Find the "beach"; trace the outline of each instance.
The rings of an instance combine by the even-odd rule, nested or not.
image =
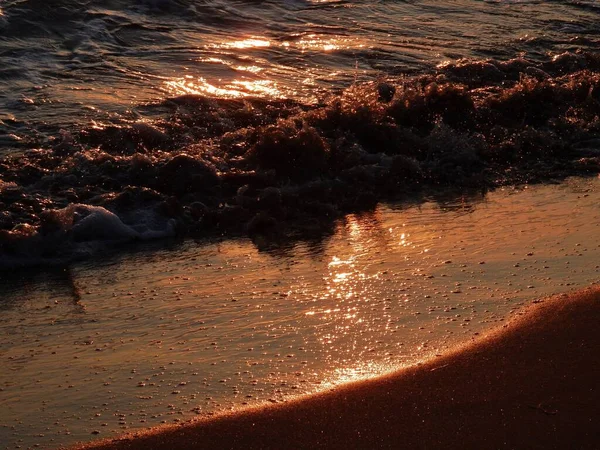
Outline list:
[[[600,317],[600,288],[594,287],[577,293],[564,294],[537,301],[504,326],[453,351],[420,364],[376,379],[345,385],[327,392],[277,405],[243,411],[180,426],[175,426],[78,447],[82,449],[302,448],[597,448],[600,443],[598,424],[600,417],[599,365],[595,355],[600,343],[600,333],[597,327]]]
[[[600,448],[595,431],[598,414],[596,349],[600,268],[600,6],[596,0],[498,1],[261,0],[257,2],[210,0],[2,0],[0,8],[0,346],[0,448],[118,448]]]
[[[600,179],[574,178],[560,184],[500,189],[481,198],[431,201],[417,205],[382,204],[369,214],[347,215],[327,239],[282,248],[256,247],[261,242],[248,239],[161,242],[79,262],[63,270],[19,271],[1,281],[2,314],[0,320],[2,371],[0,375],[0,441],[7,450],[19,446],[53,449],[194,420],[204,419],[267,404],[279,404],[358,381],[372,379],[434,359],[502,327],[535,301],[558,293],[578,291],[598,283],[600,251],[597,240],[600,217],[597,207]]]

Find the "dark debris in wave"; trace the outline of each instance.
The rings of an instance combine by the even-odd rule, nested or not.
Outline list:
[[[503,184],[542,182],[572,175],[597,174],[600,168],[600,54],[565,53],[539,65],[520,58],[509,61],[460,61],[437,68],[437,73],[391,82],[355,86],[319,105],[304,106],[290,101],[228,100],[189,96],[166,101],[161,107],[167,117],[154,122],[87,130],[73,134],[63,133],[51,146],[0,159],[0,254],[17,258],[33,253],[39,257],[73,252],[77,242],[124,240],[166,235],[240,234],[286,236],[296,231],[332,230],[336,219],[346,212],[369,210],[379,201],[417,195],[426,196],[435,191],[483,191]],[[94,228],[110,227],[115,234]]]

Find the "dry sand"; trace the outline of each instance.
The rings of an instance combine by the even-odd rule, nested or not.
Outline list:
[[[264,408],[249,410],[181,426],[160,429],[146,433],[92,444],[81,448],[106,449],[195,449],[258,448],[262,449],[323,448],[493,449],[500,448],[523,449],[600,449],[600,287],[574,294],[558,296],[538,302],[503,328],[449,354],[381,378],[347,385],[328,392]]]

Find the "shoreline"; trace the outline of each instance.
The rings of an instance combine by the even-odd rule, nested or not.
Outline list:
[[[429,361],[375,379],[353,383],[325,392],[276,405],[250,409],[178,426],[172,426],[77,446],[72,449],[273,448],[593,448],[600,446],[600,434],[597,430],[600,419],[600,364],[594,357],[594,349],[600,348],[600,287],[594,286],[583,291],[559,295],[535,302],[506,325],[475,341]]]
[[[107,246],[167,237],[242,236],[273,242],[292,241],[301,235],[326,235],[345,214],[371,211],[381,201],[434,199],[438,192],[478,197],[497,187],[558,181],[573,176],[596,176],[600,170],[597,119],[600,109],[596,96],[600,82],[600,54],[586,52],[579,54],[566,53],[546,61],[534,62],[519,58],[503,61],[459,61],[438,67],[435,71],[400,79],[356,84],[316,104],[304,105],[294,100],[231,99],[186,95],[161,102],[165,118],[148,123],[142,121],[72,130],[25,151],[0,157],[0,205],[6,210],[0,217],[0,254],[4,267],[50,264],[100,252]]]

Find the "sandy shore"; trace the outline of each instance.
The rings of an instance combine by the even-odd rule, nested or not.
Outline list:
[[[574,294],[557,296],[537,303],[502,329],[451,353],[415,367],[400,371],[378,379],[346,385],[335,390],[270,407],[250,410],[213,419],[92,444],[77,448],[96,449],[177,449],[274,448],[407,448],[427,449],[450,448],[491,449],[502,448],[521,449],[525,448],[598,449],[600,443],[600,287]]]

